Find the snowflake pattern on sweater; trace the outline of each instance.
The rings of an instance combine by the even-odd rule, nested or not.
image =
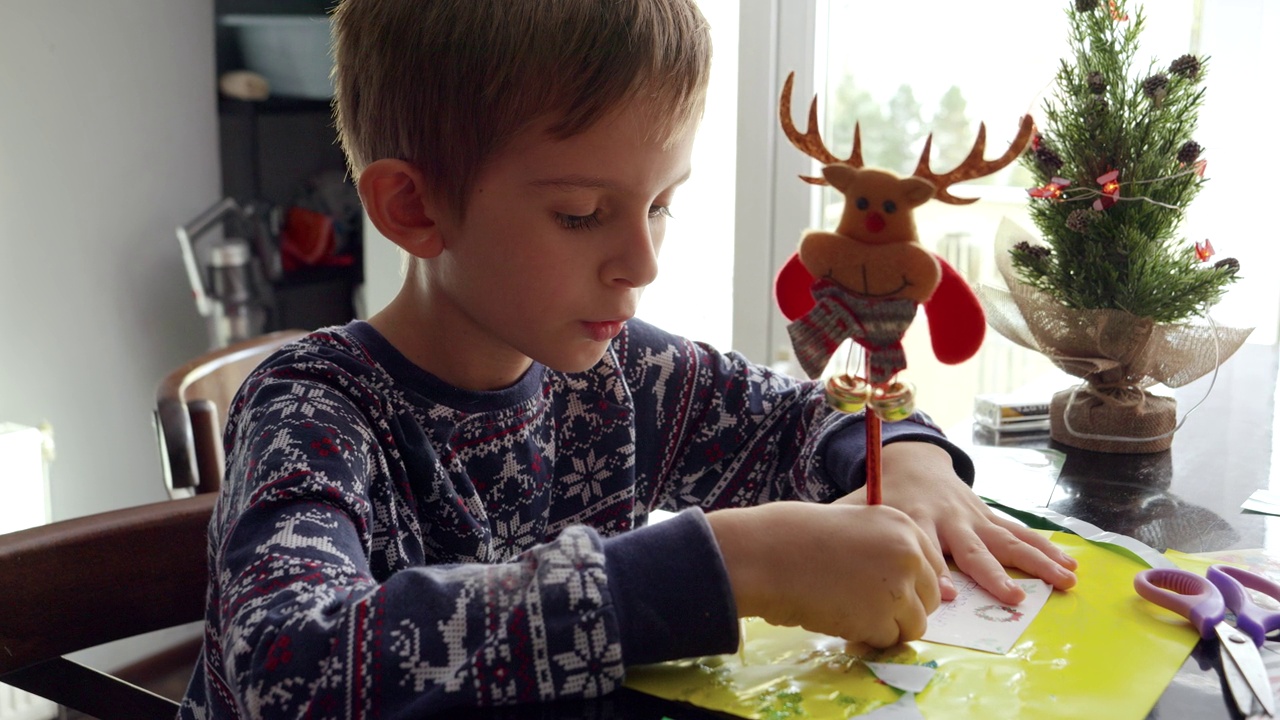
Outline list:
[[[324,329],[280,350],[250,375],[232,404],[226,437],[227,473],[210,529],[210,580],[203,652],[180,713],[182,719],[420,717],[446,708],[598,696],[619,687],[627,663],[733,650],[736,639],[735,611],[723,566],[701,511],[791,498],[825,502],[849,490],[848,479],[828,478],[828,467],[857,464],[863,451],[860,417],[830,412],[817,384],[793,379],[632,320],[593,370],[565,375],[535,364],[515,386],[493,392],[469,392],[453,388],[413,365],[365,322]],[[946,444],[925,417],[888,431]],[[684,511],[668,522],[637,530],[656,508]],[[671,581],[658,590],[644,580],[656,574]]]

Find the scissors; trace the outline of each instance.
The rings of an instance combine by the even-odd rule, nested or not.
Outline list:
[[[1139,572],[1134,580],[1135,590],[1144,599],[1181,615],[1192,623],[1203,638],[1218,637],[1220,646],[1221,666],[1234,703],[1243,716],[1253,716],[1254,700],[1263,708],[1266,717],[1275,717],[1275,701],[1267,670],[1258,651],[1269,631],[1280,628],[1280,613],[1260,607],[1250,599],[1246,588],[1256,590],[1280,600],[1280,586],[1267,578],[1233,566],[1216,565],[1209,567],[1204,577],[1188,571],[1169,568],[1150,569]],[[1235,626],[1226,621],[1227,609],[1235,614]]]

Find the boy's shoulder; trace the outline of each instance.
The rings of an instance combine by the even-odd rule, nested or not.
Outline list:
[[[301,371],[308,367],[318,367],[328,363],[346,366],[372,366],[378,363],[366,349],[365,343],[359,339],[361,321],[353,321],[347,325],[327,327],[315,330],[282,346],[258,364],[251,375],[276,374],[293,369]]]
[[[289,393],[303,392],[314,395],[325,387],[344,394],[363,393],[370,387],[391,385],[391,381],[377,349],[371,349],[362,337],[361,321],[354,321],[346,325],[321,328],[280,347],[255,367],[241,386],[237,405],[257,405],[260,401],[279,395],[283,388],[294,387]]]

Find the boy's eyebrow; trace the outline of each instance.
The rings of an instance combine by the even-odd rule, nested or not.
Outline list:
[[[537,179],[530,182],[530,185],[561,190],[569,190],[585,188],[613,190],[617,187],[613,182],[597,176],[575,175]]]
[[[546,187],[558,190],[567,191],[586,188],[591,189],[617,190],[618,186],[613,182],[603,177],[583,175],[571,175],[559,177],[535,179],[528,184],[537,187]],[[679,186],[689,179],[692,170],[688,170],[674,182],[671,186]]]

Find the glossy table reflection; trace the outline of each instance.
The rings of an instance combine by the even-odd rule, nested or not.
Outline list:
[[[1171,450],[1145,455],[1118,455],[1083,451],[1050,441],[1047,436],[1019,438],[1005,434],[999,444],[1054,448],[1066,454],[1065,463],[1048,506],[1060,514],[1084,520],[1106,530],[1130,536],[1158,550],[1174,549],[1189,553],[1264,547],[1280,554],[1280,517],[1241,513],[1241,504],[1257,489],[1270,487],[1273,474],[1273,441],[1278,352],[1276,346],[1246,345],[1222,365],[1216,378],[1205,377],[1175,391],[1180,419],[1201,400],[1176,433]],[[1223,696],[1217,671],[1212,667],[1217,648],[1199,644],[1148,718],[1199,720],[1238,717]],[[975,487],[986,493],[1018,478],[978,477]],[[972,444],[989,444],[993,438],[975,428]]]
[[[1083,451],[1050,441],[1047,435],[999,437],[1000,445],[1059,449],[1066,454],[1065,463],[1047,505],[1056,512],[1087,521],[1103,529],[1131,536],[1160,551],[1170,548],[1190,553],[1271,546],[1280,555],[1280,518],[1242,513],[1239,506],[1256,489],[1270,487],[1278,355],[1276,346],[1246,345],[1221,367],[1216,378],[1206,377],[1175,391],[1179,417],[1186,416],[1169,451],[1140,455],[1118,455]],[[680,703],[669,702],[624,689],[599,700],[568,702],[464,713],[462,717],[491,718],[554,718],[680,720],[729,717]],[[1223,695],[1219,676],[1213,666],[1217,648],[1198,645],[1149,715],[1149,720],[1215,720],[1235,717]],[[978,476],[976,490],[991,495],[1005,483],[1025,482],[1028,478]],[[966,428],[949,433],[961,444],[991,444],[994,439],[978,430],[969,437]]]

